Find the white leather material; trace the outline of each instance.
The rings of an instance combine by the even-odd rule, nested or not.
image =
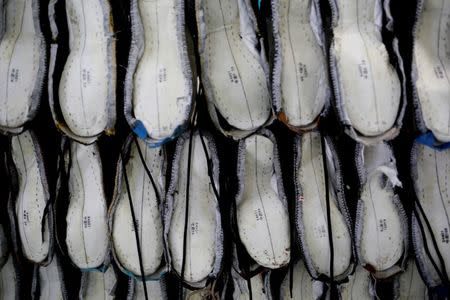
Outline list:
[[[14,131],[23,126],[34,114],[40,100],[40,95],[42,87],[45,68],[45,44],[40,28],[37,14],[39,9],[38,1],[34,0],[8,0],[2,5],[1,10],[6,10],[0,14],[5,14],[5,23],[4,33],[0,32],[0,128],[9,131]]]
[[[297,261],[294,266],[293,271],[293,281],[292,298],[290,292],[290,271],[288,271],[282,282],[280,289],[280,299],[283,300],[310,300],[314,299],[317,300],[323,297],[325,285],[319,281],[315,281],[308,273],[303,261]]]
[[[13,260],[12,255],[9,255],[6,263],[0,270],[0,300],[18,300],[19,298],[18,281],[18,277],[17,270],[14,264]]]
[[[217,264],[220,263],[222,253],[218,253],[218,248],[222,252],[223,242],[220,214],[218,212],[218,201],[215,197],[208,172],[206,158],[199,134],[195,133],[192,140],[191,173],[187,173],[187,166],[189,159],[189,134],[185,134],[183,138],[178,141],[176,157],[173,162],[175,166],[172,173],[172,180],[168,195],[171,194],[169,201],[173,201],[172,212],[165,216],[171,215],[166,221],[168,232],[168,244],[173,268],[179,276],[182,268],[184,232],[186,201],[186,189],[188,176],[190,177],[188,225],[186,236],[186,252],[184,280],[192,285],[203,284],[210,274],[217,272]],[[214,155],[211,147],[215,147],[210,140],[205,137],[205,141],[209,157]],[[218,190],[218,174],[215,169],[215,183]]]
[[[11,140],[12,157],[17,172],[19,188],[15,204],[15,212],[17,220],[17,225],[21,242],[22,250],[25,257],[35,263],[41,263],[46,259],[49,253],[49,228],[48,220],[45,220],[44,231],[42,235],[41,224],[44,214],[44,210],[49,197],[45,172],[42,167],[42,156],[35,137],[29,130],[17,136],[14,136]]]
[[[192,107],[192,98],[193,82],[191,71],[185,72],[186,63],[189,59],[185,48],[186,42],[184,27],[184,0],[158,0],[154,1],[142,0],[137,0],[137,11],[139,15],[143,32],[143,52],[134,75],[133,106],[135,117],[143,123],[150,137],[155,140],[161,140],[171,137],[179,127],[187,122]]]
[[[126,170],[130,186],[132,202],[138,229],[144,276],[153,275],[160,267],[162,263],[164,243],[162,219],[156,193],[148,175],[145,171],[143,163],[140,158],[138,150],[135,143],[131,140],[130,157],[126,164]],[[119,165],[120,174],[116,175],[121,177],[117,192],[118,196],[117,203],[113,204],[112,219],[112,241],[117,262],[127,271],[138,277],[142,276],[140,267],[131,209],[124,177],[123,170]],[[150,148],[142,141],[138,139],[138,143],[143,155],[146,164],[149,169],[157,187],[157,191],[160,196],[164,195],[165,160],[166,160],[164,148]],[[122,164],[121,160],[118,164]]]
[[[300,198],[295,201],[300,201],[301,213],[300,220],[301,224],[300,231],[302,243],[302,247],[307,255],[307,262],[311,264],[312,271],[313,276],[323,274],[330,277],[330,250],[326,204],[325,172],[323,162],[323,155],[326,155],[321,143],[321,135],[317,132],[311,132],[303,135],[297,149],[299,153],[298,177],[298,184],[300,188]],[[334,265],[333,277],[338,277],[342,276],[348,272],[351,263],[352,253],[351,234],[345,217],[338,207],[338,199],[332,183],[332,179],[334,175],[331,168],[331,164],[327,163],[329,182],[329,194],[333,242],[334,256]]]
[[[250,279],[251,283],[251,298],[250,296],[250,292],[248,288],[248,282],[240,276],[232,269],[231,274],[232,272],[232,277],[234,288],[233,299],[240,300],[251,300],[249,299],[258,300],[269,300],[271,299],[265,287],[264,279],[263,274],[258,274],[254,276]]]
[[[89,269],[96,268],[102,265],[108,253],[108,233],[106,213],[106,200],[103,185],[103,179],[102,168],[99,151],[96,144],[86,146],[73,141],[71,144],[72,165],[71,165],[69,181],[69,205],[66,218],[67,223],[66,242],[68,253],[73,263],[81,269]]]
[[[358,265],[353,275],[349,276],[349,282],[341,284],[339,288],[340,292],[341,299],[350,300],[370,300],[376,298],[371,295],[372,284],[371,283],[371,276],[369,272],[360,266]]]
[[[257,134],[242,140],[240,144],[240,155],[238,165],[238,170],[243,170],[241,175],[243,184],[242,190],[237,201],[237,225],[240,238],[248,253],[259,265],[269,268],[279,268],[289,263],[291,252],[289,218],[284,196],[284,191],[280,191],[277,184],[281,177],[280,170],[276,170],[276,164],[279,164],[278,157],[275,153],[274,141],[263,135]]]
[[[112,100],[115,94],[115,62],[111,53],[112,23],[108,0],[67,0],[66,5],[66,11],[68,24],[70,53],[65,64],[59,87],[59,101],[64,120],[73,134],[83,137],[90,137],[98,135],[106,129],[110,120],[109,106],[115,106],[115,101]]]
[[[417,299],[417,300],[422,299],[429,299],[427,288],[420,275],[413,257],[407,261],[408,263],[405,272],[400,274],[396,279],[395,286],[396,299],[400,300]]]
[[[64,295],[62,287],[62,283],[61,272],[58,265],[58,261],[55,256],[49,265],[45,267],[44,266],[40,266],[38,271],[40,296],[39,297],[40,300],[65,300]]]
[[[398,197],[395,193],[393,188],[398,179],[389,178],[390,175],[396,178],[396,164],[391,150],[388,145],[383,142],[374,146],[363,147],[361,151],[362,161],[365,171],[365,176],[360,191],[360,199],[358,203],[356,222],[356,245],[360,263],[367,268],[369,268],[375,272],[377,277],[386,277],[392,275],[401,271],[401,265],[408,244],[407,241],[408,231],[406,225],[406,217]],[[385,169],[393,171],[387,173]]]
[[[432,232],[436,240],[439,251],[443,257],[448,276],[450,277],[450,242],[449,238],[450,226],[450,221],[449,217],[450,209],[450,203],[449,190],[450,182],[447,175],[450,171],[450,150],[438,151],[416,143],[413,158],[413,179],[415,192],[420,203],[431,226]],[[424,278],[430,286],[435,286],[440,283],[438,275],[434,269],[424,249],[424,241],[415,216],[412,223],[413,243],[418,260],[419,267],[424,275]],[[437,254],[433,244],[431,236],[423,216],[419,213],[420,219],[425,230],[426,241],[432,257],[442,272]],[[418,213],[420,210],[416,205]]]
[[[420,105],[423,120],[427,128],[432,131],[436,138],[442,142],[450,142],[450,83],[449,79],[450,75],[450,56],[448,52],[450,45],[450,35],[448,31],[450,12],[450,2],[443,0],[421,0],[420,3],[421,11],[419,16],[415,25],[415,31],[413,63],[413,81],[415,84],[415,89]]]
[[[115,299],[115,291],[117,283],[117,278],[113,266],[110,266],[104,273],[96,271],[86,272],[82,273],[82,285],[80,291],[80,299],[87,300],[95,300],[100,299],[107,300],[111,300]]]
[[[256,23],[251,17],[251,8],[245,0],[196,0],[196,9],[199,34],[199,51],[202,70],[202,78],[205,88],[210,113],[215,124],[226,134],[234,134],[220,126],[217,115],[218,113],[235,131],[245,131],[250,132],[254,131],[266,123],[271,118],[271,107],[266,70],[267,64],[261,54],[256,49],[257,40],[255,35]]]
[[[322,111],[330,95],[328,79],[327,64],[322,42],[316,34],[314,26],[321,26],[312,22],[321,18],[317,16],[316,0],[272,0],[274,28],[275,50],[275,62],[272,76],[277,77],[273,79],[274,101],[277,97],[281,97],[281,110],[285,115],[287,124],[299,128],[307,128],[314,127],[318,117]]]
[[[148,299],[159,299],[163,300],[167,299],[166,293],[165,286],[161,281],[146,281],[145,284],[146,284]],[[145,294],[143,284],[141,281],[134,281],[133,286],[134,284],[134,291],[132,296],[130,300],[145,300]]]
[[[338,19],[333,29],[334,37],[330,51],[337,73],[334,77],[335,89],[338,93],[339,104],[345,119],[356,131],[365,136],[372,137],[383,135],[393,127],[399,111],[401,98],[401,84],[395,69],[390,63],[387,51],[381,37],[382,15],[381,0],[337,0],[337,7]]]

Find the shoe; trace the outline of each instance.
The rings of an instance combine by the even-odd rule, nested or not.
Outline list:
[[[448,99],[450,95],[450,84],[447,71],[450,67],[450,57],[447,50],[450,45],[448,40],[447,27],[445,19],[450,15],[450,4],[448,1],[434,0],[423,0],[418,2],[416,17],[416,22],[414,26],[413,33],[414,41],[413,46],[412,75],[414,106],[416,109],[416,122],[419,128],[422,132],[431,131],[438,141],[446,143],[450,142],[450,103]]]
[[[389,145],[383,142],[373,146],[363,146],[359,143],[356,150],[356,164],[360,181],[360,189],[355,222],[355,244],[359,262],[362,266],[370,271],[378,279],[386,278],[402,271],[408,248],[408,230],[406,214],[395,190],[396,187],[402,187],[397,175],[396,162],[392,151]]]
[[[420,144],[416,142],[413,147],[411,158],[411,171],[414,187],[418,202],[415,205],[415,212],[412,217],[412,240],[418,267],[422,276],[428,287],[436,287],[444,283],[450,276],[450,242],[449,238],[450,224],[449,214],[450,212],[450,198],[447,191],[447,187],[450,183],[447,175],[450,170],[450,150],[438,151]],[[435,268],[434,268],[425,248],[426,246],[429,250],[430,255],[439,269],[440,276]],[[441,257],[439,259],[438,252]]]
[[[360,266],[358,265],[355,270],[353,274],[349,276],[349,280],[347,283],[343,283],[339,286],[340,296],[341,299],[350,299],[367,300],[378,299],[376,296],[376,287],[372,282],[372,278],[369,272]]]
[[[57,0],[50,3],[49,11],[50,21],[53,37],[56,42],[52,45],[49,75],[49,97],[53,116],[57,127],[71,138],[86,144],[93,143],[101,133],[113,134],[116,115],[116,75],[115,46],[111,8],[108,0],[84,0],[78,1],[70,0],[65,2],[65,16],[55,14],[55,6],[59,5]],[[63,36],[57,31],[68,26],[69,52],[68,57],[62,58],[58,57],[58,46],[62,48],[68,45],[62,45]],[[60,74],[55,73],[55,64],[64,61],[64,67]],[[57,21],[67,19],[67,24],[58,25]],[[58,86],[53,87],[54,82]]]
[[[250,256],[255,262],[264,267],[274,269],[282,267],[289,263],[291,250],[289,217],[287,209],[287,202],[283,186],[278,147],[274,136],[269,130],[263,130],[239,142],[237,170],[239,189],[236,198],[236,213],[239,238]]]
[[[88,272],[83,272],[81,279],[81,286],[79,296],[80,299],[89,300],[94,300],[98,299],[111,300],[115,299],[115,292],[117,285],[117,277],[113,266],[109,266],[105,272],[94,271]]]
[[[54,255],[52,260],[50,264],[46,266],[35,266],[34,276],[32,285],[33,289],[32,295],[39,295],[37,299],[46,299],[59,300],[68,299],[68,294],[65,288],[64,278],[63,271],[58,255]]]
[[[109,221],[112,238],[113,253],[117,263],[121,270],[128,275],[139,279],[143,276],[147,278],[158,278],[166,271],[164,247],[164,232],[161,212],[164,199],[166,167],[166,153],[165,148],[151,148],[143,141],[131,136],[127,140],[123,149],[125,153],[126,175],[124,172],[122,158],[117,165],[116,185],[113,202],[109,212]],[[129,197],[131,198],[139,234],[139,240],[144,274],[141,274],[139,258]],[[156,191],[149,176],[145,170],[145,165],[149,170],[156,186]],[[131,195],[127,192],[126,180],[128,179]],[[140,159],[139,151],[141,151],[144,162]]]
[[[393,138],[399,133],[406,103],[402,91],[402,83],[395,68],[391,63],[387,48],[382,39],[381,33],[384,25],[382,21],[383,16],[391,22],[388,5],[382,5],[382,1],[362,0],[331,0],[332,14],[333,39],[330,51],[332,82],[335,90],[337,111],[341,122],[349,135],[358,141],[367,144],[372,144]],[[401,58],[397,55],[400,65],[402,65]]]
[[[274,39],[274,60],[272,70],[272,86],[273,102],[278,118],[294,131],[309,130],[317,126],[319,117],[324,111],[330,99],[325,43],[319,4],[318,0],[272,0],[272,27]]]
[[[303,261],[298,261],[294,264],[293,271],[293,283],[292,296],[291,298],[290,283],[290,271],[288,271],[283,280],[281,284],[280,291],[280,300],[289,300],[296,299],[300,300],[307,299],[313,299],[317,300],[321,299],[325,296],[326,288],[325,284],[322,282],[314,280],[309,274],[307,270]]]
[[[395,277],[394,285],[395,299],[400,299],[404,300],[409,299],[430,299],[428,291],[426,286],[417,268],[414,258],[411,257],[408,261],[404,272]]]
[[[32,262],[45,264],[51,251],[52,245],[51,237],[52,235],[52,227],[51,214],[45,215],[45,209],[50,197],[42,154],[36,137],[32,131],[26,131],[21,134],[11,137],[11,147],[12,159],[17,176],[17,180],[18,190],[14,204],[15,221],[23,255]]]
[[[335,149],[330,139],[317,132],[311,132],[297,137],[295,142],[294,167],[295,165],[294,175],[296,187],[296,225],[302,252],[308,271],[314,279],[324,276],[328,278],[332,276],[336,282],[345,279],[351,270],[353,265],[351,223],[345,200],[340,163]],[[326,190],[328,180],[328,191],[334,255],[333,256],[333,274],[330,274],[330,248],[327,214],[327,201]]]
[[[0,3],[1,8],[0,17],[0,111],[0,132],[17,134],[23,131],[25,124],[33,119],[40,104],[43,85],[46,72],[46,47],[45,40],[40,27],[39,16],[39,0],[13,0]]]
[[[160,145],[175,138],[184,132],[190,119],[193,110],[197,76],[193,55],[193,47],[191,37],[185,26],[185,0],[155,1],[132,0],[131,5],[132,40],[125,86],[125,115],[131,127],[138,136],[144,139],[152,146]]]
[[[145,281],[148,299],[153,299],[168,300],[167,292],[167,288],[165,279],[161,279],[157,281]],[[136,280],[130,279],[129,289],[127,299],[136,300],[145,300],[145,292],[144,287],[142,281],[138,281]]]
[[[172,163],[171,177],[166,199],[165,224],[165,231],[172,267],[176,275],[181,277],[181,281],[189,286],[197,288],[203,288],[209,278],[216,278],[222,267],[223,247],[223,236],[218,199],[214,191],[214,186],[219,193],[219,163],[217,151],[213,137],[207,133],[196,130],[192,133],[188,132],[179,138],[176,144],[175,154]],[[186,210],[188,200],[187,229],[185,233]],[[211,168],[212,178],[209,177],[208,168]]]
[[[268,77],[268,66],[263,49],[263,42],[257,38],[257,23],[249,0],[196,0],[196,16],[199,35],[198,43],[201,66],[201,76],[205,91],[210,117],[215,125],[223,134],[237,138],[245,137],[271,121],[272,116]]]
[[[109,243],[109,239],[107,223],[107,204],[103,186],[103,178],[100,154],[96,144],[86,146],[82,144],[72,141],[70,146],[69,177],[69,205],[66,218],[67,225],[66,234],[66,243],[69,257],[75,265],[83,271],[91,270],[101,267],[108,255]]]
[[[231,271],[231,275],[233,282],[234,291],[233,292],[232,299],[241,300],[251,300],[249,299],[258,300],[271,300],[273,296],[269,293],[270,289],[270,284],[269,277],[265,274],[261,273],[254,276],[250,279],[251,291],[249,289],[248,281],[243,278],[232,268]]]
[[[19,281],[20,277],[19,270],[15,262],[12,254],[9,254],[6,262],[0,270],[0,299],[5,299],[11,300],[16,299],[20,299],[20,294],[21,294],[20,290]]]

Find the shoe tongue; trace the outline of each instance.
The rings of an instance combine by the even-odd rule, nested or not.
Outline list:
[[[374,176],[380,173],[385,176],[386,176],[389,181],[392,185],[394,187],[402,187],[402,183],[401,182],[398,178],[397,170],[396,169],[386,165],[384,165],[376,168],[370,173],[369,174],[369,178]],[[382,185],[380,186],[385,186],[384,181],[383,179],[380,184]]]

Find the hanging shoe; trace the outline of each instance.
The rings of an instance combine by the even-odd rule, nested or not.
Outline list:
[[[157,281],[145,281],[146,288],[147,294],[149,300],[156,299],[164,300],[168,300],[167,292],[167,288],[166,284],[165,279],[161,279]],[[127,299],[132,300],[146,300],[145,293],[143,283],[140,281],[134,280],[130,278],[129,288],[128,292]]]
[[[450,41],[448,33],[448,19],[450,15],[450,2],[441,0],[420,0],[418,3],[413,34],[414,41],[413,46],[412,75],[414,106],[416,110],[416,123],[419,129],[423,132],[431,131],[436,139],[440,142],[446,143],[450,142],[450,104],[449,100],[450,94],[450,58],[448,51],[450,45]]]
[[[323,32],[319,1],[315,0],[272,0],[272,27],[274,39],[274,60],[272,70],[272,90],[274,107],[279,119],[287,125],[290,129],[298,132],[312,129],[316,127],[320,116],[328,105],[330,98],[324,32]]]
[[[355,239],[356,251],[361,265],[373,273],[376,278],[381,279],[389,277],[403,270],[408,248],[408,230],[406,214],[395,190],[396,187],[402,187],[397,175],[396,162],[392,151],[389,145],[384,142],[373,146],[365,146],[358,144],[356,151],[356,164],[360,181],[360,189],[355,222]]]
[[[33,119],[40,104],[43,85],[46,72],[46,47],[45,40],[40,27],[39,12],[39,0],[7,0],[0,2],[0,97],[0,131],[4,133],[12,133],[17,134],[23,131],[25,124]]]
[[[88,300],[94,300],[98,299],[111,300],[115,299],[115,292],[117,284],[117,277],[113,266],[112,265],[107,268],[105,272],[94,271],[88,272],[83,272],[81,279],[81,286],[79,295],[79,299]]]
[[[172,268],[185,284],[197,288],[203,288],[208,280],[216,278],[222,268],[223,246],[223,236],[218,195],[214,192],[219,190],[219,163],[217,151],[213,137],[207,133],[196,130],[192,132],[188,132],[178,139],[173,160],[169,188],[167,193],[165,217],[165,234],[170,256]]]
[[[102,167],[100,155],[97,145],[93,144],[88,146],[72,141],[70,147],[68,158],[70,167],[69,171],[69,205],[66,217],[67,226],[66,233],[66,243],[69,257],[76,266],[82,270],[90,270],[98,268],[102,266],[107,258],[109,245],[106,209],[107,209],[107,204],[103,186],[103,180]]]
[[[146,143],[130,135],[125,143],[123,149],[125,161],[119,160],[117,167],[116,183],[114,197],[109,213],[109,223],[112,236],[112,243],[113,253],[118,266],[128,275],[139,279],[146,278],[159,278],[163,272],[168,271],[165,264],[164,233],[161,211],[164,199],[166,167],[166,152],[164,148],[149,148]],[[144,274],[141,274],[139,257],[134,227],[133,213],[138,229],[140,249]],[[146,172],[145,167],[149,168],[151,179]],[[128,194],[127,181],[129,185],[130,194]],[[126,171],[122,166],[126,164]],[[130,198],[132,202],[132,207],[130,207]]]
[[[397,276],[395,277],[394,285],[395,299],[403,300],[412,299],[430,299],[427,288],[417,268],[414,258],[411,257],[408,261],[405,271]]]
[[[23,255],[29,260],[35,263],[46,264],[51,256],[53,242],[51,237],[53,232],[52,225],[51,213],[45,215],[45,209],[50,196],[49,193],[45,168],[41,151],[36,137],[32,131],[26,131],[16,136],[11,137],[11,152],[13,167],[17,176],[17,185],[18,189],[13,208],[15,213],[9,213],[14,218],[10,218],[13,229],[17,230],[19,242]]]
[[[249,284],[248,281],[244,279],[232,268],[231,271],[231,277],[233,281],[233,285],[234,289],[232,299],[243,300],[271,300],[272,298],[271,294],[269,293],[270,289],[270,284],[269,277],[265,274],[258,274],[252,277],[250,280],[251,291],[249,288]]]
[[[21,293],[19,283],[20,277],[19,270],[14,259],[12,254],[9,254],[6,262],[0,270],[0,299],[11,300],[15,300],[20,299],[20,295]]]
[[[261,266],[273,269],[282,267],[289,263],[291,250],[289,218],[280,165],[278,147],[274,136],[269,130],[262,130],[257,133],[239,142],[237,170],[239,189],[236,198],[236,208],[237,226],[239,233],[239,237],[246,250],[252,259]]]
[[[65,287],[64,275],[63,272],[59,257],[55,254],[52,259],[51,263],[46,266],[35,266],[35,269],[33,277],[32,290],[32,294],[36,297],[32,299],[53,300],[64,300],[69,299],[67,291]]]
[[[322,299],[325,295],[326,288],[325,284],[319,281],[314,280],[309,274],[305,266],[304,262],[299,260],[294,264],[293,271],[292,280],[293,285],[292,294],[291,298],[290,283],[290,272],[289,268],[282,282],[280,289],[280,300],[300,300],[313,299],[317,300]]]
[[[389,140],[398,135],[403,117],[406,103],[405,96],[401,93],[404,82],[399,79],[399,75],[391,61],[388,51],[392,45],[394,52],[398,49],[396,40],[388,47],[384,44],[381,33],[384,25],[388,31],[392,31],[392,20],[388,5],[383,5],[382,0],[330,0],[332,11],[333,39],[330,50],[331,70],[332,80],[336,97],[336,107],[340,121],[344,126],[348,134],[359,142],[366,144],[374,144],[383,140]],[[401,57],[396,52],[396,62],[403,73]],[[383,16],[387,21],[387,25],[383,24]]]
[[[185,0],[154,1],[132,0],[131,5],[132,40],[125,84],[125,115],[132,129],[139,137],[145,139],[151,146],[160,145],[175,138],[184,132],[190,120],[194,105],[193,101],[197,83],[197,79],[193,51],[193,41],[185,25]]]
[[[202,73],[202,80],[205,90],[210,117],[217,128],[226,135],[236,138],[241,138],[247,136],[272,120],[271,99],[270,101],[268,66],[263,49],[262,39],[258,40],[256,19],[249,0],[196,0],[196,14],[199,37],[199,51]]]
[[[334,281],[340,281],[346,278],[352,269],[353,261],[351,223],[345,199],[340,165],[335,148],[330,139],[317,132],[311,132],[297,137],[295,145],[294,164],[295,168],[294,173],[296,188],[296,225],[302,252],[308,271],[315,280],[324,276],[328,278],[332,277]],[[329,220],[331,223],[332,245],[330,245],[329,228]],[[333,274],[331,274],[331,250],[333,250]],[[329,201],[330,221],[327,216],[327,198]],[[328,182],[328,196],[326,195]]]
[[[340,285],[339,290],[341,299],[351,299],[366,300],[377,299],[375,287],[372,281],[372,278],[370,273],[359,265],[358,265],[355,270],[353,274],[349,276],[349,281]]]
[[[416,256],[418,267],[427,286],[431,288],[447,284],[450,276],[450,221],[449,217],[450,209],[450,199],[448,191],[448,187],[450,184],[448,174],[450,170],[450,150],[438,151],[418,143],[414,144],[411,157],[411,171],[414,187],[418,202],[414,205],[416,213],[412,215],[412,237],[414,249]],[[433,265],[432,259],[438,268],[437,270]]]
[[[49,7],[50,25],[54,42],[51,47],[51,53],[49,75],[49,94],[50,106],[56,126],[66,135],[82,143],[91,144],[104,132],[113,135],[116,116],[116,75],[115,46],[111,8],[108,0],[65,0],[65,15],[54,14],[63,3],[56,0],[50,2]],[[68,45],[62,43],[66,38],[64,31],[58,33],[68,26]],[[68,56],[63,58],[63,49],[68,46],[69,51]],[[64,63],[64,68],[60,70],[60,63]],[[65,20],[67,24],[61,24]]]

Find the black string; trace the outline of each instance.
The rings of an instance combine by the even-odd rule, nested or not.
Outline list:
[[[124,176],[126,187],[132,218],[136,241],[137,250],[138,254],[139,265],[141,273],[142,282],[144,289],[144,291],[145,299],[148,300],[148,295],[147,288],[145,280],[144,270],[141,250],[140,245],[139,235],[138,231],[138,227],[134,210],[130,188],[126,168],[126,166],[123,153],[121,153],[121,159]]]

